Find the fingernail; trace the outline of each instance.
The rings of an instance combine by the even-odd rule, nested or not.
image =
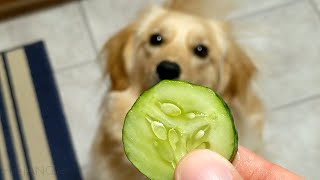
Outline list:
[[[231,164],[225,159],[217,153],[207,150],[196,150],[185,157],[180,161],[176,169],[175,174],[175,180],[225,180],[240,179],[238,178],[234,178],[235,170]]]

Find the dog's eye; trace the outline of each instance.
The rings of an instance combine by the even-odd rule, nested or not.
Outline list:
[[[205,45],[201,44],[197,45],[194,49],[194,54],[199,57],[202,58],[206,58],[208,55],[208,49]]]
[[[156,34],[151,35],[150,40],[150,44],[154,46],[158,46],[162,44],[164,40],[161,34],[156,33]]]

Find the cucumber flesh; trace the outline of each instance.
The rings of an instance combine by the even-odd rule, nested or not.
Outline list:
[[[168,180],[173,179],[175,167],[184,155],[195,149],[210,149],[220,154],[227,159],[232,161],[237,151],[238,141],[238,137],[231,112],[225,102],[216,94],[211,89],[181,81],[164,80],[142,94],[129,111],[126,116],[122,133],[122,137],[125,153],[127,157],[136,168],[150,179],[160,180]]]

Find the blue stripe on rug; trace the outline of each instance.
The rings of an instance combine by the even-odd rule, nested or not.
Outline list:
[[[33,44],[32,44],[25,47],[25,51],[28,61],[34,86],[38,100],[43,121],[48,141],[58,180],[78,180],[82,179],[78,164],[75,155],[71,141],[70,135],[67,127],[65,118],[64,113],[61,106],[60,99],[56,87],[55,81],[53,76],[51,67],[49,62],[43,42],[38,42]]]
[[[9,126],[6,112],[4,104],[4,99],[1,91],[2,87],[0,82],[0,120],[2,125],[5,142],[8,156],[10,167],[10,169],[13,180],[19,180],[19,175],[17,163],[16,158],[14,151],[14,148],[10,130]]]
[[[20,137],[22,143],[22,147],[27,167],[27,173],[30,179],[31,180],[33,180],[33,172],[31,168],[30,162],[30,158],[29,157],[25,139],[23,135],[21,123],[21,118],[19,114],[16,102],[16,98],[14,92],[14,88],[11,82],[12,82],[10,74],[10,70],[8,67],[7,59],[4,55],[3,57],[3,60],[5,68],[8,81],[9,88],[10,90],[10,94],[13,101],[14,112],[18,127],[18,129]],[[24,174],[25,173],[24,171],[26,170],[21,169],[20,172],[21,170],[20,174]],[[19,170],[17,170],[18,172],[19,174]]]

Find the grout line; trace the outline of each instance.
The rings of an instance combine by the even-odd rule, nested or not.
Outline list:
[[[277,111],[288,108],[293,106],[297,106],[302,104],[300,103],[304,103],[312,101],[318,99],[320,99],[320,94],[315,94],[313,95],[299,99],[295,100],[292,100],[294,101],[278,106],[270,109],[273,111]]]
[[[307,0],[307,1],[311,7],[315,12],[320,22],[320,9],[318,7],[317,3],[313,0]]]
[[[289,1],[284,3],[278,4],[273,5],[269,7],[263,8],[259,10],[246,13],[238,15],[238,16],[231,17],[229,18],[231,21],[238,20],[246,18],[253,16],[254,16],[266,13],[267,12],[275,10],[282,8],[299,3],[302,2],[299,0],[291,0]]]
[[[78,1],[80,2],[77,2],[79,7],[80,13],[82,16],[83,21],[84,19],[84,24],[90,40],[91,46],[95,54],[98,54],[98,49],[96,46],[91,28],[90,27],[88,18],[82,3],[81,2],[83,1]],[[98,63],[98,59],[96,56],[93,61],[92,59],[88,60],[81,61],[75,64],[66,67],[56,68],[58,69],[53,69],[54,73],[54,74],[58,74],[63,72],[77,68],[78,68],[95,63]]]
[[[91,42],[91,44],[93,48],[95,53],[97,54],[99,50],[98,49],[97,47],[94,39],[92,30],[89,23],[89,19],[86,12],[82,1],[80,1],[79,4],[79,9],[81,13],[83,19],[87,30],[88,35],[89,33],[89,38]]]

